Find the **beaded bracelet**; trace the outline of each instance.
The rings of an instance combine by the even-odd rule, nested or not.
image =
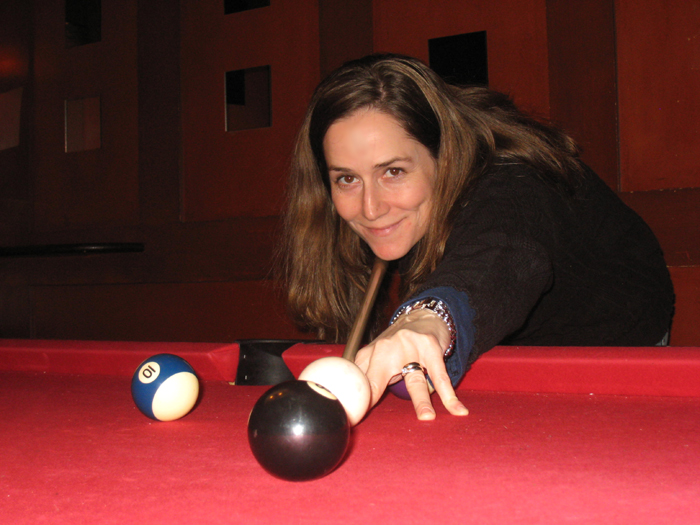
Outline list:
[[[453,353],[456,342],[456,327],[453,319],[446,304],[441,300],[433,298],[426,298],[404,306],[395,314],[390,323],[393,324],[401,316],[417,310],[426,309],[431,311],[438,315],[443,320],[446,325],[450,335],[450,342],[442,357],[447,360]]]

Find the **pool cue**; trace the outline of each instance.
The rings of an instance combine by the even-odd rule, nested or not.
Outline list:
[[[380,285],[387,270],[388,262],[376,257],[363,302],[357,317],[353,325],[342,357],[353,362],[356,354],[359,349],[369,316],[379,291]]]

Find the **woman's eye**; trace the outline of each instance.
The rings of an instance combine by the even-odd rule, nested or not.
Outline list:
[[[341,185],[349,185],[355,182],[355,177],[351,175],[342,175],[336,179],[336,182]]]
[[[403,172],[404,171],[400,168],[393,167],[395,168],[388,168],[387,173],[388,175],[393,176],[397,176],[402,174]]]

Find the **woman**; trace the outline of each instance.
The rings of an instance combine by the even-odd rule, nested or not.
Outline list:
[[[447,410],[455,416],[468,413],[453,390],[475,358],[497,344],[542,345],[654,345],[668,333],[673,309],[673,288],[658,242],[643,221],[579,160],[577,147],[568,136],[521,113],[506,96],[481,88],[460,88],[447,85],[421,61],[398,55],[375,55],[346,64],[321,83],[314,94],[297,141],[290,177],[283,252],[290,307],[297,321],[325,338],[340,341],[346,337],[361,303],[374,256],[397,263],[404,303],[396,312],[389,327],[358,352],[356,362],[371,381],[373,405],[378,401],[388,384],[404,379],[419,419],[434,419],[426,372]]]

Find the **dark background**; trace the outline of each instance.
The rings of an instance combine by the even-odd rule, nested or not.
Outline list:
[[[71,34],[97,41],[80,45],[67,39],[65,0],[4,0],[0,5],[0,115],[0,133],[12,133],[13,102],[6,102],[21,88],[19,144],[0,151],[0,248],[93,243],[136,243],[143,251],[108,254],[0,257],[0,337],[186,341],[230,341],[235,339],[297,337],[268,275],[291,146],[311,92],[321,77],[344,61],[375,51],[402,52],[428,61],[443,37],[485,33],[485,55],[474,58],[491,87],[510,93],[521,106],[562,125],[584,146],[584,159],[652,226],[664,249],[678,295],[672,345],[700,345],[700,37],[700,1],[668,2],[661,0],[353,0],[271,0],[267,6],[224,14],[224,0],[101,0],[96,29]],[[268,114],[271,126],[226,132],[226,72],[270,66]],[[66,103],[99,97],[99,113],[85,118],[85,129],[71,130],[88,143],[97,128],[98,148],[66,152]],[[454,60],[465,62],[458,50]]]

